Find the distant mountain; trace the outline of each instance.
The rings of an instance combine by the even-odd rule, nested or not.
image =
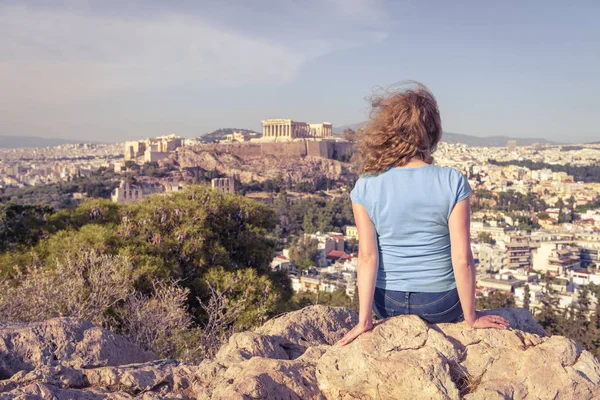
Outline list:
[[[555,145],[560,143],[541,138],[519,138],[504,136],[494,136],[482,137],[460,134],[447,132],[443,132],[442,141],[449,143],[463,143],[470,146],[489,147],[501,147],[506,146],[509,140],[515,140],[518,147],[519,146],[526,146],[534,144],[546,144]]]
[[[242,132],[248,134],[253,133],[257,133],[260,138],[262,134],[249,129],[227,128],[223,128],[207,133],[203,134],[198,137],[202,142],[206,143],[210,143],[216,140],[226,140],[226,135],[231,134],[234,132]]]
[[[358,122],[360,123],[346,125],[338,126],[334,126],[333,129],[333,136],[336,137],[341,137],[342,133],[347,129],[351,129],[355,131],[359,129],[367,123],[365,122]]]
[[[0,148],[21,148],[44,147],[50,147],[64,144],[83,143],[89,143],[98,144],[102,142],[63,139],[59,138],[45,138],[33,136],[0,136]]]
[[[470,146],[489,147],[499,147],[506,146],[508,140],[515,140],[518,146],[524,146],[531,145],[536,143],[541,144],[563,144],[560,143],[541,138],[517,138],[505,136],[493,136],[483,137],[461,134],[447,132],[443,132],[442,141],[449,143],[462,143]],[[345,129],[351,129],[355,130],[359,129],[367,123],[365,122],[334,127],[333,132],[334,137],[340,137]]]

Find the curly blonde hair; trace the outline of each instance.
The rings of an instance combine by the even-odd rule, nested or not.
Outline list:
[[[402,83],[403,88],[385,91],[381,94],[373,95],[370,100],[372,107],[369,121],[359,134],[357,157],[359,174],[377,175],[391,168],[403,166],[412,159],[420,159],[427,163],[433,163],[432,154],[441,138],[442,132],[441,120],[436,100],[432,93],[424,85],[413,81]]]

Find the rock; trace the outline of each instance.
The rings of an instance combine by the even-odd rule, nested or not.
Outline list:
[[[318,385],[327,398],[369,398],[392,399],[426,398],[453,399],[459,397],[459,393],[451,377],[448,359],[434,346],[428,346],[429,332],[435,332],[438,336],[436,340],[438,344],[444,344],[439,333],[429,329],[428,325],[417,316],[406,316],[399,318],[393,318],[377,324],[369,334],[362,335],[347,346],[333,346],[318,360],[316,370]],[[446,345],[446,350],[452,347]],[[450,352],[453,357],[457,354]]]
[[[600,363],[592,355],[570,340],[560,336],[547,337],[528,312],[520,309],[493,310],[511,321],[511,330],[475,330],[464,324],[428,324],[416,316],[400,316],[376,322],[374,328],[346,346],[335,344],[357,321],[357,314],[345,308],[313,306],[275,318],[255,330],[234,334],[212,360],[204,360],[197,367],[172,360],[145,360],[149,355],[122,338],[77,320],[61,319],[38,324],[1,325],[2,361],[11,366],[9,379],[0,380],[0,400],[17,398],[68,399],[277,399],[526,399],[600,399]],[[115,348],[133,353],[115,355]],[[15,371],[15,365],[23,366],[22,371]],[[141,362],[131,364],[131,358]]]
[[[256,330],[257,333],[281,339],[288,343],[290,359],[296,358],[303,354],[307,347],[325,344],[332,345],[343,337],[358,321],[358,315],[354,312],[347,309],[317,305],[305,308],[300,312],[292,312],[270,320]]]
[[[76,368],[88,368],[100,366],[113,366],[153,360],[158,358],[155,354],[143,350],[123,337],[84,321],[72,318],[57,318],[42,322],[24,324],[20,323],[0,324],[0,379],[5,379],[20,371],[30,371],[37,367],[52,365],[59,365]]]
[[[173,360],[161,360],[161,361],[117,367],[106,367],[84,370],[83,373],[87,381],[87,386],[110,388],[117,388],[121,391],[136,395],[137,394],[156,390],[166,386],[171,387],[173,384],[173,370],[179,363]]]
[[[227,366],[247,360],[255,356],[274,359],[289,359],[290,357],[287,351],[290,347],[290,343],[282,338],[262,335],[255,332],[248,332],[232,335],[228,343],[223,346],[215,356],[215,360],[220,363]]]
[[[315,376],[315,368],[312,364],[302,361],[277,360],[255,357],[231,367],[213,384],[214,388],[210,398],[215,400],[244,399],[296,400],[313,399],[327,399],[319,390]]]
[[[172,154],[160,163],[178,166],[181,170],[198,167],[205,171],[213,170],[228,176],[236,175],[242,183],[261,182],[281,178],[293,185],[303,182],[311,183],[315,187],[325,179],[348,182],[349,184],[355,177],[352,164],[341,162],[336,160],[318,157],[302,157],[283,154],[279,156],[269,155],[263,155],[259,157],[242,157],[225,152],[214,145],[202,145],[194,148],[190,147],[179,148],[176,154]]]

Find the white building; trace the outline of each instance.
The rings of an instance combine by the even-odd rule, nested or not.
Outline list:
[[[570,269],[577,269],[581,267],[581,262],[580,251],[577,246],[573,246],[571,242],[557,241],[559,242],[541,242],[538,248],[533,250],[533,269],[537,271],[548,272],[558,275],[565,275]]]
[[[490,272],[490,273],[497,272],[507,267],[506,259],[507,260],[506,250],[498,245],[491,245],[486,243],[482,243],[473,246],[475,249],[474,253],[476,253],[479,261],[479,267],[481,271]]]
[[[262,121],[263,129],[263,135],[261,140],[266,141],[284,141],[302,138],[333,138],[332,128],[332,124],[328,122],[318,123],[310,123],[295,121],[288,119],[267,119]]]

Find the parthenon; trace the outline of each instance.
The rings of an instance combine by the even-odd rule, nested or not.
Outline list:
[[[263,139],[272,140],[290,140],[300,138],[332,138],[332,124],[328,122],[318,123],[310,123],[294,121],[290,119],[267,119],[262,121],[263,129]]]

